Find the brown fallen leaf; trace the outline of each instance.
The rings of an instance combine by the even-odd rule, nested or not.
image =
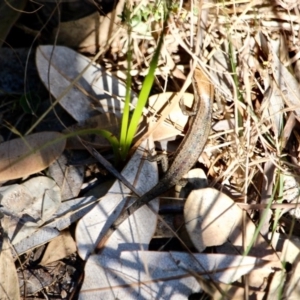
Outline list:
[[[152,110],[157,113],[158,111],[162,116],[162,118],[166,117],[166,120],[157,126],[153,133],[153,141],[159,141],[169,139],[181,134],[188,120],[188,116],[184,114],[178,102],[174,102],[174,99],[177,93],[167,92],[153,95],[149,98],[149,105]],[[194,98],[192,94],[188,93],[184,93],[183,98],[183,102],[189,109],[192,105]],[[167,111],[170,109],[169,105],[172,107],[170,112]],[[170,102],[171,104],[165,105]]]
[[[3,227],[0,232],[2,243],[0,250],[0,299],[20,299],[19,286],[18,282],[18,278],[16,269],[12,255],[11,247],[9,244],[8,238],[5,233],[6,229],[9,225],[5,221],[1,221]]]
[[[75,242],[70,233],[68,230],[66,230],[60,233],[62,234],[58,236],[51,241],[48,245],[46,250],[40,263],[40,265],[46,265],[64,258],[68,256],[76,251],[76,246]]]
[[[40,132],[21,138],[14,139],[0,144],[0,181],[5,181],[30,175],[40,171],[46,168],[61,155],[65,147],[66,142],[62,134],[55,132]]]

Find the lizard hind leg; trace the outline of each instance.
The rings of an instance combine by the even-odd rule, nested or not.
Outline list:
[[[179,105],[182,112],[185,116],[195,116],[197,112],[194,108],[193,110],[188,110],[184,103],[183,102],[183,98],[181,98],[179,102]]]
[[[164,173],[168,170],[169,164],[167,153],[165,153],[157,154],[154,149],[151,149],[149,153],[148,152],[147,160],[152,161],[160,161],[162,169]]]

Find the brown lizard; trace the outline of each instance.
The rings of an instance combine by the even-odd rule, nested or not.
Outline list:
[[[105,237],[97,247],[98,252],[102,248],[104,243],[119,225],[138,209],[152,200],[165,192],[175,185],[192,167],[197,161],[203,150],[209,135],[211,124],[212,107],[214,92],[213,87],[207,77],[200,69],[196,68],[193,75],[192,81],[194,92],[194,99],[193,110],[195,113],[190,117],[189,124],[189,128],[182,142],[174,154],[173,162],[161,180],[151,189],[139,198],[132,204],[129,207],[125,208],[110,228]]]

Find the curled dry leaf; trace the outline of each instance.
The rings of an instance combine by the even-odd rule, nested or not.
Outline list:
[[[22,177],[28,176],[45,169],[56,159],[60,156],[64,149],[66,142],[62,134],[55,132],[41,132],[21,138],[14,139],[0,144],[0,181],[5,181]]]

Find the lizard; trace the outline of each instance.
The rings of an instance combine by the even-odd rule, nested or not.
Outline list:
[[[95,249],[98,251],[102,249],[104,243],[117,227],[138,209],[165,192],[171,188],[180,181],[184,174],[188,172],[196,162],[201,154],[207,141],[210,132],[212,113],[212,109],[214,93],[214,89],[207,76],[200,69],[196,67],[192,78],[192,82],[194,93],[193,113],[189,119],[189,128],[183,140],[174,155],[173,161],[169,168],[162,178],[154,187],[144,194],[129,206],[124,209],[111,226],[105,236]]]

